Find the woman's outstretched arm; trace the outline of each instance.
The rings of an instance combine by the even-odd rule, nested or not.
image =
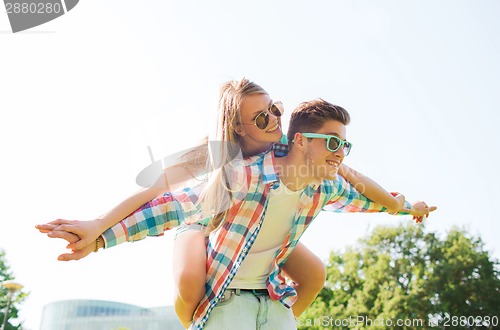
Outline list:
[[[153,185],[147,188],[143,188],[121,202],[109,211],[93,220],[89,221],[58,219],[45,224],[40,224],[35,226],[41,233],[47,233],[49,237],[66,239],[69,243],[67,248],[74,251],[79,250],[91,244],[97,244],[96,239],[107,229],[113,226],[128,216],[146,203],[163,194],[169,191],[173,191],[184,187],[188,181],[193,179],[193,168],[188,169],[182,166],[174,166],[167,169],[161,174]]]

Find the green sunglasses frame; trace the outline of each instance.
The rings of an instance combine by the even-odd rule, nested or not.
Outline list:
[[[344,150],[345,149],[347,144],[348,149],[347,153],[344,155],[346,156],[349,154],[352,147],[352,143],[345,141],[334,135],[330,135],[315,133],[301,133],[304,137],[309,138],[323,138],[327,140],[326,145],[327,149],[331,152],[335,152],[340,149],[341,146]],[[336,149],[332,149],[329,147],[329,143],[332,138],[338,141],[338,146]]]

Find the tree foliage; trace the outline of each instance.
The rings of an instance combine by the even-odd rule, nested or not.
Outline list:
[[[441,329],[446,324],[455,329],[480,328],[479,324],[489,319],[489,328],[494,328],[491,324],[496,321],[500,327],[500,281],[498,260],[491,259],[480,238],[470,236],[463,230],[452,228],[443,240],[435,233],[426,233],[423,227],[411,224],[394,227],[377,227],[371,235],[361,240],[356,247],[349,248],[343,253],[332,252],[327,267],[327,280],[324,287],[313,304],[299,319],[299,328],[315,329],[332,328],[343,329],[347,328],[358,329],[376,328],[381,329],[401,329],[430,328],[429,322]]]
[[[5,330],[22,330],[22,325],[17,324],[18,315],[19,311],[17,306],[26,298],[27,294],[22,292],[21,292],[14,295],[11,302],[9,314],[6,325]],[[4,281],[11,280],[15,279],[6,261],[5,256],[5,252],[2,250],[0,250],[0,284]],[[3,323],[5,315],[6,308],[8,303],[8,297],[9,293],[7,289],[0,285],[0,328]]]

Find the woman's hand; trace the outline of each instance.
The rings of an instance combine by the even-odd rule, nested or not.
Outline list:
[[[103,231],[100,227],[97,220],[86,221],[57,219],[46,224],[41,224],[34,226],[41,232],[52,238],[61,238],[67,240],[69,243],[67,248],[74,251],[82,249],[88,245],[95,242],[96,239],[101,235]]]
[[[93,252],[96,251],[96,242],[94,241],[81,249],[77,250],[73,250],[71,253],[67,253],[59,255],[58,260],[61,261],[79,260],[87,256]]]

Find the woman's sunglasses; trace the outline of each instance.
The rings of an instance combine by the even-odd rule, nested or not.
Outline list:
[[[336,152],[341,146],[344,150],[345,156],[349,154],[352,147],[351,143],[347,141],[345,141],[334,135],[329,135],[314,133],[301,133],[304,137],[309,138],[322,138],[326,139],[326,145],[327,149],[331,152]]]
[[[278,101],[271,103],[268,109],[259,113],[254,119],[254,120],[253,124],[243,124],[246,125],[254,125],[258,128],[262,130],[266,129],[269,123],[269,114],[271,114],[277,117],[281,117],[284,112],[284,108],[282,102]]]

